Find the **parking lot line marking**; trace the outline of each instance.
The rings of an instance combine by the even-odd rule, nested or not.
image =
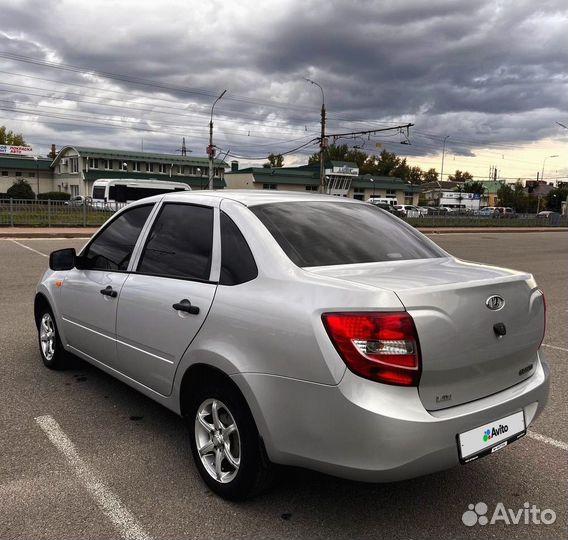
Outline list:
[[[79,455],[73,443],[67,436],[53,417],[49,415],[44,415],[34,419],[51,442],[63,455],[74,470],[79,480],[89,492],[97,504],[120,533],[121,537],[128,540],[150,540],[151,538],[145,531],[128,509],[124,506],[120,500],[97,476],[95,472]]]
[[[17,241],[12,239],[10,241],[22,247],[31,251],[44,257],[48,257],[48,255],[41,252],[23,244]]]
[[[531,431],[527,431],[527,436],[531,438],[559,448],[565,451],[568,451],[568,444],[551,438],[535,432]]]
[[[542,346],[553,349],[568,352],[568,348],[564,348],[562,347],[545,344],[542,344]]]

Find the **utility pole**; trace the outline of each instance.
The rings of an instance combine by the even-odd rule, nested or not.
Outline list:
[[[182,156],[186,156],[187,155],[187,151],[186,146],[185,137],[183,137],[182,140],[181,154]]]
[[[308,78],[305,78],[306,81],[310,83],[319,87],[322,95],[321,118],[320,152],[319,160],[320,162],[320,172],[319,193],[325,193],[325,163],[324,156],[327,145],[325,134],[326,117],[325,100],[324,93],[323,89],[320,84]]]
[[[441,166],[440,181],[441,183],[443,180],[443,171],[444,167],[445,149],[447,140],[450,136],[451,135],[447,135],[443,140],[443,150]]]
[[[209,127],[209,145],[207,148],[207,153],[209,157],[209,168],[208,175],[209,179],[208,188],[209,190],[213,190],[214,171],[214,158],[216,153],[215,148],[213,144],[213,111],[216,104],[225,94],[227,90],[225,89],[214,102],[211,109],[211,113]]]

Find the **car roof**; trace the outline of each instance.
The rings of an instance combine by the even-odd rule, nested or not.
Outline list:
[[[358,201],[354,199],[307,192],[306,193],[285,191],[275,192],[277,190],[252,190],[248,189],[238,190],[230,190],[222,189],[224,190],[180,191],[163,195],[165,201],[172,199],[179,201],[184,199],[193,200],[200,197],[227,199],[238,202],[248,207],[257,205],[281,202],[337,202],[351,204],[369,204],[362,201]]]

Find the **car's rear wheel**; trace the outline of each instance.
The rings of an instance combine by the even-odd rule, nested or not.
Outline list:
[[[40,352],[44,365],[51,369],[57,370],[66,367],[66,354],[61,343],[53,314],[49,308],[46,307],[41,310],[38,320],[38,337]]]
[[[192,453],[199,473],[210,489],[222,497],[232,500],[240,500],[253,496],[267,486],[271,477],[271,469],[270,464],[263,450],[256,425],[245,401],[238,391],[229,383],[221,380],[214,380],[195,390],[191,400],[187,420],[190,432]]]

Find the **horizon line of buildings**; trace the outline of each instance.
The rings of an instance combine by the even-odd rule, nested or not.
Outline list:
[[[0,193],[5,193],[14,182],[21,178],[29,182],[36,194],[55,191],[68,193],[72,196],[91,196],[93,182],[98,179],[113,178],[149,179],[185,182],[193,189],[208,189],[209,158],[183,155],[109,149],[72,145],[64,146],[58,153],[52,144],[51,158],[26,155],[0,154]],[[460,206],[473,209],[497,204],[497,191],[504,181],[482,181],[486,191],[480,196],[462,193],[456,195],[456,188],[464,183],[444,181],[437,181],[424,184],[414,184],[397,177],[360,174],[356,163],[332,160],[325,164],[325,174],[328,193],[366,201],[371,197],[389,199],[398,204],[419,205],[419,199],[431,205],[442,206]],[[318,191],[320,179],[319,165],[305,165],[293,167],[248,167],[240,169],[237,161],[232,161],[230,167],[224,160],[214,159],[214,188],[251,189],[272,189],[294,191]],[[526,181],[536,196],[545,196],[553,188],[553,184],[540,181]]]

